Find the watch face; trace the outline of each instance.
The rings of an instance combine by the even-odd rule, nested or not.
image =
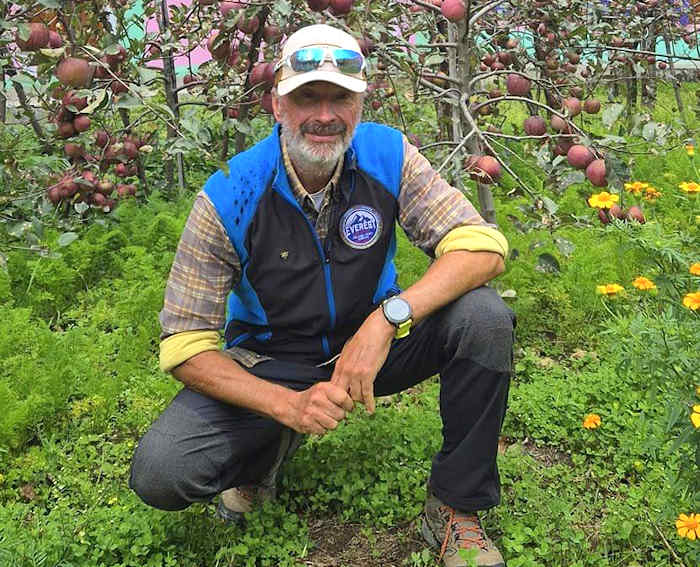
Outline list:
[[[385,305],[385,311],[388,319],[396,323],[402,323],[411,317],[410,305],[404,300],[400,298],[391,298]]]

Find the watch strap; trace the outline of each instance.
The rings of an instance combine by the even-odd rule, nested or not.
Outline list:
[[[396,326],[395,338],[400,339],[405,337],[409,335],[412,323],[412,319],[409,319]]]

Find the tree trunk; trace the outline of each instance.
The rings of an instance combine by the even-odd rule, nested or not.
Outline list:
[[[5,125],[6,118],[7,99],[5,95],[5,82],[6,78],[4,66],[0,66],[0,123]]]
[[[245,92],[250,91],[250,86],[249,81],[252,68],[257,63],[259,48],[262,38],[263,29],[270,12],[270,7],[266,5],[260,11],[257,15],[260,21],[259,29],[252,36],[246,75],[246,81],[244,87]],[[235,147],[236,153],[240,153],[246,149],[246,137],[243,132],[237,131],[235,138]],[[249,108],[253,102],[250,94],[239,110],[239,120],[244,121],[248,120]]]
[[[457,60],[461,69],[460,78],[462,82],[461,94],[468,94],[469,84],[474,75],[470,53],[477,52],[474,36],[467,23],[460,22],[457,28]],[[477,183],[477,193],[481,215],[487,222],[495,224],[495,207],[493,195],[488,185]],[[470,138],[466,145],[469,153],[479,155],[484,151],[480,139],[475,135]],[[463,124],[462,131],[466,130],[471,131],[471,125]],[[470,8],[467,12],[467,22],[470,18]],[[461,141],[461,137],[456,142]]]
[[[51,153],[51,147],[46,138],[44,132],[29,103],[23,88],[19,83],[13,81],[14,89],[18,97],[19,102],[28,118],[36,135],[42,146],[44,152],[48,154]]]
[[[451,111],[452,140],[457,143],[461,142],[463,135],[460,108],[456,105],[452,103]],[[464,188],[462,180],[462,164],[461,153],[457,153],[451,168],[455,187],[456,187],[462,192]],[[448,47],[449,57],[449,76],[454,77],[460,77],[463,75],[459,71],[462,62],[458,60],[457,48]],[[448,41],[455,44],[458,40],[458,33],[457,24],[450,23],[448,26]]]
[[[653,111],[656,100],[656,68],[655,64],[649,64],[646,68],[646,73],[641,79],[641,105]],[[655,52],[656,40],[656,24],[652,24],[647,34],[642,43],[642,50],[651,52]]]
[[[674,59],[675,51],[669,38],[668,34],[665,30],[663,36],[668,56],[669,54],[668,61],[671,78],[678,110],[682,121],[687,130],[688,126],[685,114],[684,105],[681,97],[680,86],[680,82],[676,74]]]
[[[163,62],[164,86],[166,102],[175,115],[176,126],[179,122],[178,95],[176,91],[176,77],[173,57],[172,48],[168,48],[163,54]],[[169,26],[169,16],[167,0],[161,0],[160,9],[160,19],[159,23],[160,33],[164,34],[167,30]],[[178,188],[180,193],[184,192],[185,187],[184,164],[182,154],[177,154],[175,161],[177,170]],[[165,159],[164,169],[169,191],[173,188],[174,180],[173,161]],[[168,121],[167,132],[167,137],[172,140],[178,136],[177,129]]]

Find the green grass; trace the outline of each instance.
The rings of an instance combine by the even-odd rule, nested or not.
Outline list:
[[[81,230],[79,239],[64,248],[57,243],[62,227],[47,225],[41,245],[54,254],[41,255],[17,248],[7,255],[7,270],[0,270],[0,407],[0,566],[208,566],[303,565],[321,542],[311,534],[310,523],[326,517],[336,525],[360,525],[368,531],[395,530],[401,542],[416,536],[409,523],[420,513],[431,456],[441,444],[436,378],[414,390],[381,400],[375,416],[358,410],[331,435],[309,440],[286,467],[279,500],[250,515],[246,528],[223,526],[212,519],[213,506],[199,505],[172,514],[147,508],[127,487],[130,459],[136,442],[179,388],[178,383],[157,369],[158,315],[170,262],[193,197],[189,194],[171,203],[154,196],[146,206],[122,205],[113,219]],[[503,504],[486,515],[486,524],[512,567],[673,566],[675,553],[688,567],[700,564],[700,545],[677,537],[673,524],[679,513],[700,512],[695,449],[700,442],[688,419],[689,406],[697,402],[697,316],[681,306],[681,296],[699,285],[687,272],[688,263],[698,260],[698,203],[678,192],[677,181],[698,179],[689,157],[680,149],[634,161],[633,178],[654,183],[664,194],[654,206],[645,205],[649,223],[601,227],[584,201],[592,190],[583,183],[547,193],[559,203],[556,228],[539,226],[524,197],[505,195],[511,181],[496,189],[499,224],[515,250],[495,288],[517,292],[509,302],[519,318],[516,364],[499,463],[503,485]],[[397,261],[404,287],[419,278],[430,262],[400,234]],[[625,297],[607,301],[595,294],[595,285],[614,282],[626,287]],[[638,274],[653,278],[659,288],[657,296],[642,295],[629,285]],[[406,565],[434,565],[435,555],[419,548],[405,551]],[[559,270],[553,274],[535,269],[545,253],[557,259]],[[588,431],[580,425],[587,412],[601,415],[602,427]]]

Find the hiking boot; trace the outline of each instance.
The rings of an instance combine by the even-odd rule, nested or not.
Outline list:
[[[243,515],[264,502],[276,499],[279,471],[283,463],[291,457],[301,444],[304,438],[302,434],[285,427],[282,432],[277,457],[271,469],[261,480],[259,484],[234,487],[221,492],[215,516],[227,523],[240,523],[243,519]]]
[[[486,535],[477,515],[461,512],[443,503],[435,495],[429,494],[423,515],[421,531],[424,538],[430,546],[440,550],[440,560],[445,567],[466,567],[473,565],[484,567],[506,567],[502,556],[494,544]],[[460,550],[469,551],[473,550],[477,551],[473,564],[469,563],[458,554]]]

